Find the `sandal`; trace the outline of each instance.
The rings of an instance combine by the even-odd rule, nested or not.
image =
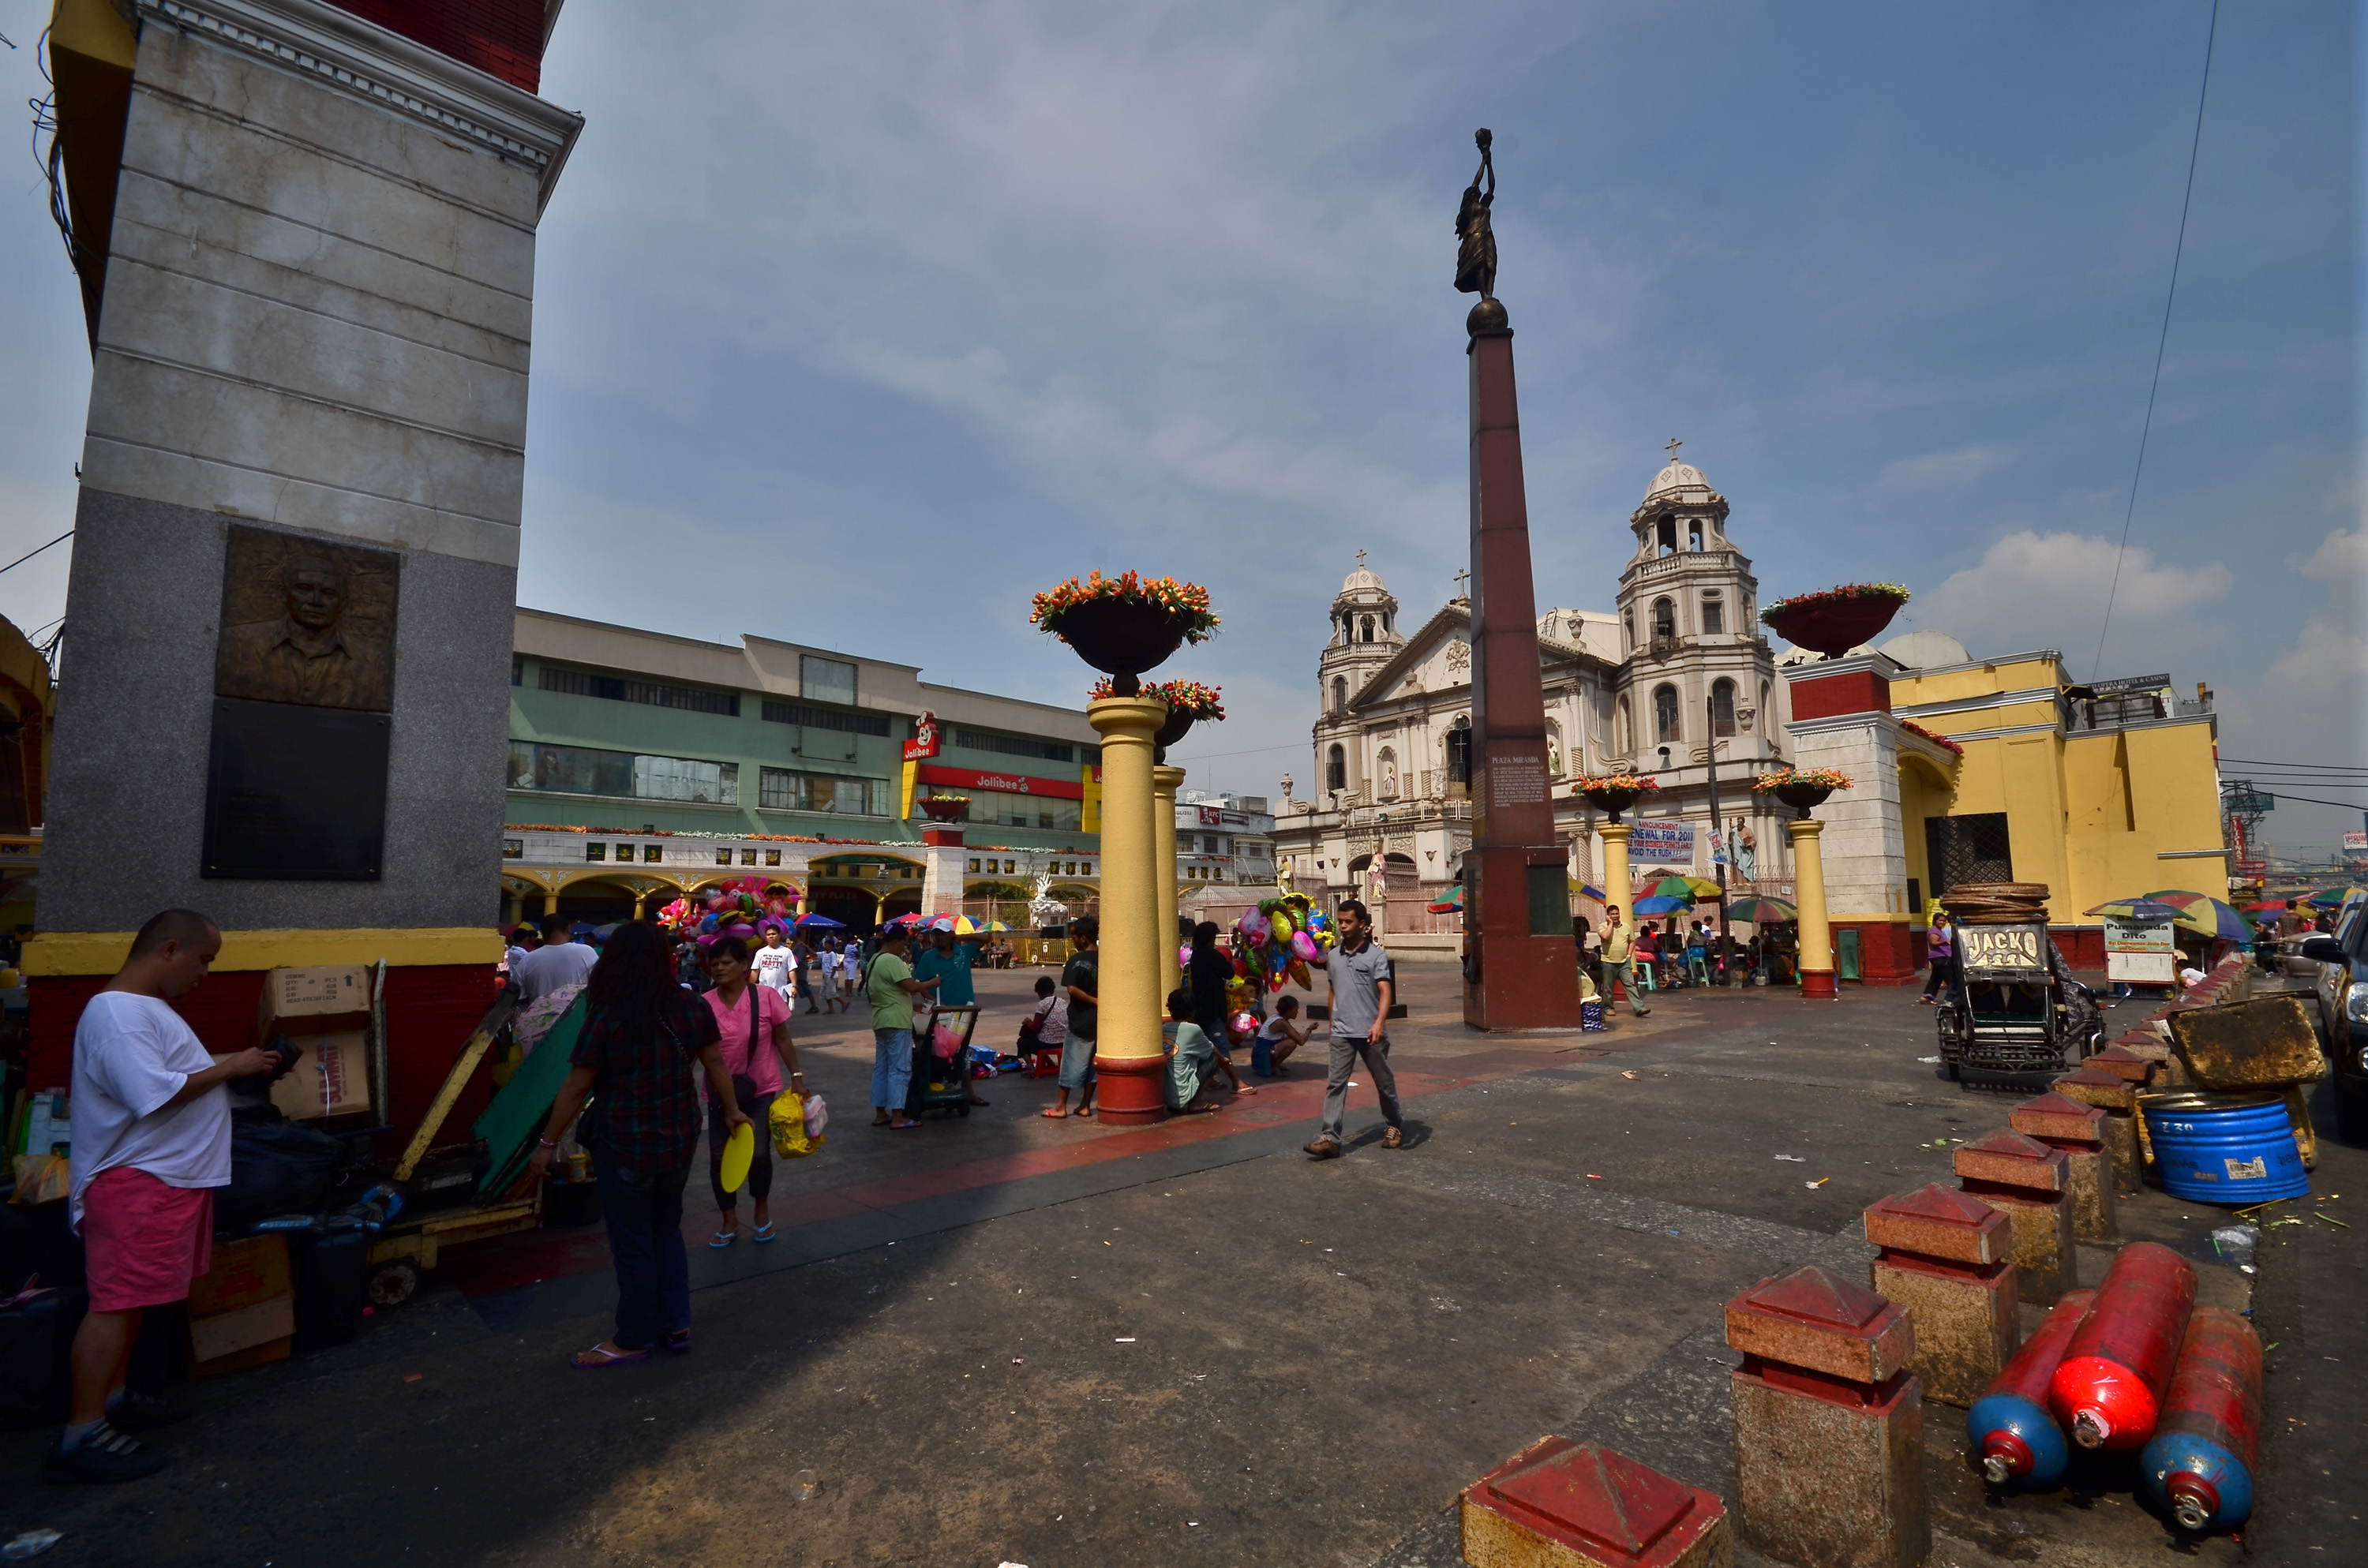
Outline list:
[[[682,1329],[670,1331],[666,1340],[666,1349],[672,1353],[686,1353],[691,1349],[691,1331],[687,1327]]]
[[[1045,1119],[1065,1119],[1072,1114],[1068,1110],[1048,1108],[1040,1113]]]
[[[768,1221],[756,1227],[753,1233],[753,1241],[760,1244],[776,1241],[778,1234],[774,1223]]]
[[[1382,1147],[1394,1150],[1401,1148],[1404,1143],[1404,1132],[1402,1127],[1393,1126],[1387,1130],[1382,1142]]]
[[[647,1360],[653,1353],[648,1348],[633,1351],[611,1351],[603,1343],[577,1353],[570,1358],[570,1366],[576,1369],[599,1369]]]
[[[712,1250],[724,1250],[735,1244],[739,1236],[736,1227],[730,1231],[719,1231],[711,1241],[709,1245]]]

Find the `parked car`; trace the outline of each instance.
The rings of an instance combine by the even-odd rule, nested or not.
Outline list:
[[[2368,900],[2354,896],[2340,910],[2334,935],[2305,935],[2297,945],[2300,958],[2313,961],[2317,971],[2314,983],[2321,1029],[2332,1067],[2332,1090],[2337,1112],[2339,1135],[2348,1143],[2368,1146]]]

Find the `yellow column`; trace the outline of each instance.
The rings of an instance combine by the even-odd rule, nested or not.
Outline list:
[[[1799,934],[1798,964],[1804,998],[1835,999],[1837,993],[1819,839],[1824,824],[1812,818],[1788,822],[1785,826],[1793,841]]]
[[[1604,841],[1605,861],[1603,890],[1607,905],[1616,904],[1621,907],[1623,918],[1634,919],[1634,911],[1628,907],[1632,891],[1628,849],[1633,825],[1622,823],[1609,823],[1598,829]]]
[[[1160,944],[1153,736],[1167,718],[1164,703],[1139,698],[1108,698],[1088,706],[1088,721],[1103,738],[1099,896],[1099,1010],[1095,1064],[1099,1081],[1097,1109],[1101,1121],[1123,1124],[1157,1120],[1165,1115]]]
[[[1177,920],[1180,912],[1177,837],[1175,813],[1177,794],[1186,775],[1183,769],[1161,764],[1153,769],[1155,851],[1157,864],[1157,893],[1161,937],[1159,947],[1162,998],[1180,987],[1182,977],[1178,957]]]

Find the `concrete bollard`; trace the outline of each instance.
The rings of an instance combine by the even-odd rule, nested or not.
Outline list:
[[[1914,1351],[1911,1366],[1928,1398],[1965,1409],[1981,1397],[2020,1345],[2017,1270],[2011,1259],[2011,1223],[2006,1215],[1967,1194],[1934,1184],[1911,1193],[1884,1198],[1864,1210],[1866,1238],[1882,1251],[1870,1268],[1875,1292],[1907,1308],[1913,1324]]]
[[[2075,1236],[2083,1241],[2113,1242],[2118,1240],[2114,1179],[2104,1141],[2107,1112],[2051,1092],[2018,1105],[2009,1113],[2009,1129],[2066,1153],[2069,1165],[2067,1195],[2072,1207]]]
[[[2078,1261],[2070,1205],[2066,1195],[2069,1181],[2068,1159],[2061,1153],[2012,1131],[2002,1131],[1958,1146],[1953,1152],[1954,1167],[1964,1190],[2007,1215],[2013,1230],[2012,1261],[2017,1265],[2019,1299],[2050,1306],[2066,1290],[2078,1288]]]
[[[1732,1568],[1732,1533],[1724,1506],[1713,1493],[1686,1486],[1611,1449],[1548,1436],[1481,1478],[1461,1497],[1462,1555],[1470,1568]]]
[[[1765,1281],[1726,1303],[1727,1343],[1745,1356],[1731,1381],[1742,1540],[1770,1557],[1807,1568],[1910,1568],[1924,1562],[1931,1543],[1922,1472],[1922,1389],[1909,1367],[1916,1346],[1907,1310],[1813,1265]]]
[[[2107,1073],[2137,1088],[2146,1085],[2154,1062],[2116,1042],[2085,1059],[2082,1066]]]
[[[2050,1090],[2072,1100],[2104,1109],[2108,1113],[2103,1140],[2120,1193],[2134,1194],[2141,1189],[2144,1166],[2143,1133],[2135,1111],[2135,1086],[2106,1071],[2086,1066],[2055,1078]]]

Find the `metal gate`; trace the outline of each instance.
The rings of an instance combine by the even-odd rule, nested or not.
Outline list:
[[[1994,812],[1926,818],[1928,863],[1936,894],[1964,884],[2013,881],[2008,814]]]

